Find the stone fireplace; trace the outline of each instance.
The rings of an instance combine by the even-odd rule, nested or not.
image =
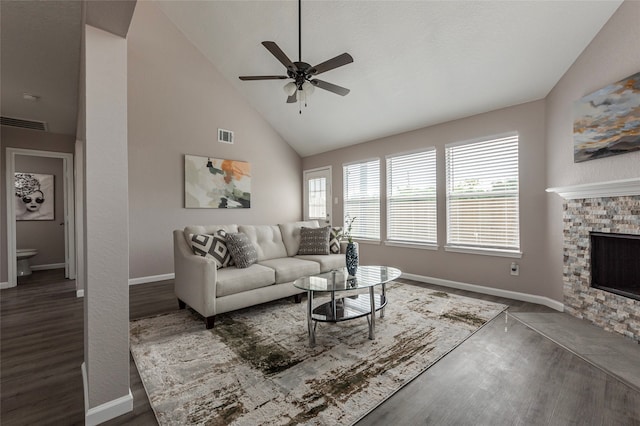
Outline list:
[[[562,194],[560,190],[554,190],[565,197],[564,208],[564,264],[563,273],[565,310],[573,316],[587,320],[607,330],[619,333],[640,343],[640,300],[600,289],[592,287],[591,264],[592,249],[591,244],[592,233],[599,234],[626,234],[632,236],[640,235],[640,195],[590,196],[594,191],[588,191],[583,194],[578,192],[569,197]],[[635,261],[627,259],[627,266],[636,267]],[[640,263],[640,252],[634,260]]]

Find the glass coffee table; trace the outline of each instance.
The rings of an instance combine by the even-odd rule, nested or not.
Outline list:
[[[386,291],[386,283],[398,278],[401,274],[400,270],[396,268],[383,266],[359,266],[355,275],[350,277],[345,267],[316,275],[300,278],[294,281],[294,286],[307,292],[308,299],[307,314],[309,339],[311,347],[315,345],[315,328],[318,322],[328,322],[332,323],[349,320],[366,316],[369,324],[369,339],[375,340],[375,312],[380,311],[380,318],[384,317],[384,308],[387,304]],[[315,293],[330,293],[330,300],[314,308],[313,303]],[[381,292],[376,294],[373,289],[380,284]],[[369,289],[368,294],[356,292],[362,289]],[[346,292],[357,293],[359,294],[345,294]]]

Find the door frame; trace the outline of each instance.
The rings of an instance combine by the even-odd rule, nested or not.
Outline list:
[[[332,165],[316,168],[303,171],[303,220],[306,220],[308,216],[308,195],[307,175],[313,173],[322,172],[326,172],[326,176],[328,177],[327,184],[327,212],[329,215],[329,221],[332,222],[333,217],[333,213],[332,209],[333,205],[332,198]]]
[[[17,286],[16,249],[16,230],[14,184],[15,162],[16,155],[56,158],[62,159],[64,182],[63,187],[65,234],[65,276],[70,279],[76,279],[75,221],[74,194],[74,155],[70,153],[14,148],[6,148],[6,173],[7,237],[7,257],[8,283],[7,288]]]

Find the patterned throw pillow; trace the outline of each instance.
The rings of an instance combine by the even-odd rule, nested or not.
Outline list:
[[[229,233],[227,236],[227,246],[231,254],[233,260],[237,268],[246,268],[257,262],[258,258],[257,251],[245,233]]]
[[[339,254],[340,252],[340,236],[342,232],[342,227],[332,227],[331,229],[330,238],[329,242],[330,252],[334,254]]]
[[[203,234],[190,234],[189,237],[194,254],[213,259],[216,264],[216,268],[218,269],[229,266],[233,264],[226,242],[227,233],[223,230],[218,230],[215,235]]]
[[[331,227],[327,226],[322,228],[308,228],[302,227],[300,231],[300,236],[301,236],[299,249],[297,255],[327,255],[330,253],[329,246],[329,240],[331,229]]]

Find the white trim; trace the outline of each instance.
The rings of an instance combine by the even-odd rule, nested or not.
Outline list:
[[[88,404],[88,382],[87,377],[86,366],[85,362],[82,362],[81,367],[82,377],[83,381],[84,401],[84,409],[85,413],[89,410]]]
[[[88,387],[86,365],[84,361],[81,365],[81,369],[83,382],[85,418],[85,425],[92,426],[100,424],[124,414],[133,411],[133,397],[130,387],[127,395],[121,397],[107,402],[93,408],[89,408]]]
[[[98,425],[127,413],[133,411],[133,398],[131,390],[129,388],[128,394],[87,410],[85,414],[85,424],[88,426]]]
[[[81,298],[84,297],[84,289],[79,289],[77,290],[76,291],[76,296],[77,298]]]
[[[65,267],[65,263],[57,263],[53,264],[30,265],[31,270],[47,270],[60,269],[64,269]]]
[[[129,285],[134,285],[162,281],[176,278],[174,273],[168,273],[170,274],[165,274],[152,276],[148,276],[135,278],[129,278]]]
[[[545,306],[561,312],[564,312],[564,304],[555,300],[551,299],[547,297],[512,291],[477,285],[424,276],[406,273],[403,273],[401,277],[408,279],[431,284],[485,294],[533,303]]]
[[[439,246],[437,244],[427,243],[416,243],[397,241],[392,241],[388,240],[383,242],[385,246],[406,248],[431,250],[435,251],[439,250]]]
[[[568,200],[573,199],[624,196],[629,196],[640,195],[640,178],[627,179],[594,183],[557,187],[547,188],[545,192],[553,192]]]
[[[0,282],[0,289],[5,289],[15,287],[18,285],[16,284],[12,284],[8,282]]]
[[[15,148],[6,148],[6,196],[7,236],[8,282],[13,286],[17,285],[16,254],[16,231],[14,186],[15,159],[16,155],[45,157],[62,159],[63,165],[64,192],[63,190],[65,225],[65,277],[72,279],[76,279],[75,234],[75,227],[74,180],[73,175],[74,153],[69,153]]]
[[[87,410],[86,407],[88,399],[85,399],[85,426],[95,426],[120,416],[129,412],[133,411],[133,398],[131,390],[129,388],[128,394],[116,399],[107,402]],[[83,368],[83,380],[85,380],[85,398],[87,398],[86,375]],[[84,363],[82,365],[84,368]]]
[[[516,258],[522,258],[522,252],[513,250],[514,251],[500,249],[459,246],[453,246],[445,245],[444,247],[445,251],[454,253],[475,254],[482,255],[499,257]]]

